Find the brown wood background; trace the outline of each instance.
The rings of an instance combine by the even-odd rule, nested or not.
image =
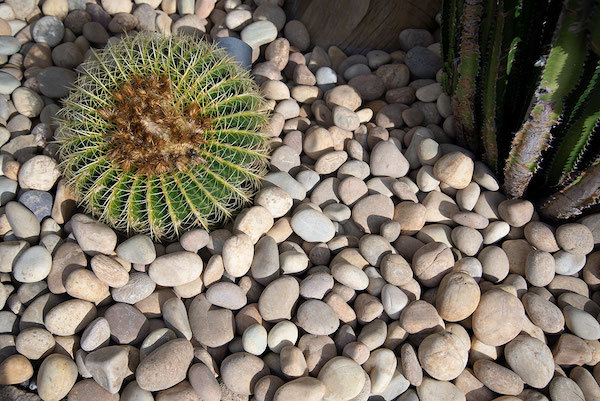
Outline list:
[[[398,35],[401,30],[408,28],[425,28],[431,30],[436,28],[435,16],[440,10],[442,0],[287,0],[285,4],[288,20],[297,19],[305,24],[310,34],[312,44],[321,46],[325,49],[331,45],[337,45],[349,54],[365,53],[373,49],[379,49],[391,51],[398,49]]]

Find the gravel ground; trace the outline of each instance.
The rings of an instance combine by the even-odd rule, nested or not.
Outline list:
[[[337,48],[312,47],[307,29],[298,21],[288,21],[278,0],[135,0],[104,0],[99,3],[77,0],[7,0],[0,7],[0,135],[0,383],[36,391],[44,401],[169,400],[383,401],[600,400],[600,322],[600,251],[600,213],[559,227],[542,223],[529,200],[506,200],[493,173],[467,150],[454,144],[454,120],[449,97],[441,91],[439,34],[412,28],[399,33],[399,49],[391,53],[374,50],[365,55],[347,55]],[[221,230],[189,230],[176,243],[160,244],[141,234],[128,238],[75,209],[73,195],[60,176],[55,153],[53,118],[76,75],[78,65],[121,33],[145,30],[199,35],[240,37],[254,48],[253,73],[273,111],[269,129],[273,150],[270,171],[252,204]],[[4,387],[0,399],[22,400],[14,387]]]

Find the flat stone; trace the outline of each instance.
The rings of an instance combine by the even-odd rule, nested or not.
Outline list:
[[[158,285],[172,287],[188,283],[198,278],[202,272],[203,266],[202,260],[197,254],[185,251],[180,251],[157,257],[150,265],[148,272],[149,277]]]
[[[265,20],[256,21],[243,28],[240,35],[242,40],[252,47],[257,48],[264,44],[269,43],[276,39],[278,31],[276,26],[271,21]]]
[[[293,231],[306,241],[311,242],[327,242],[332,239],[335,234],[335,229],[332,221],[322,213],[313,209],[307,208],[296,213],[292,218],[291,223]]]
[[[44,323],[47,329],[53,334],[61,336],[69,336],[77,333],[83,330],[90,322],[96,318],[96,307],[90,302],[77,299],[71,299],[58,304],[48,311],[44,317]]]
[[[36,190],[30,190],[23,193],[19,198],[19,203],[25,205],[28,209],[32,211],[36,217],[40,222],[46,217],[50,216],[52,208],[53,200],[52,195],[48,192]]]
[[[117,246],[116,250],[117,256],[126,261],[132,263],[147,265],[153,262],[156,258],[156,252],[153,241],[148,236],[139,234],[131,237]]]
[[[136,379],[139,386],[143,389],[150,391],[159,391],[171,387],[185,379],[187,374],[187,370],[193,358],[193,347],[189,341],[185,339],[175,339],[164,344],[152,352],[141,361],[136,370]]]
[[[114,251],[117,241],[117,237],[115,233],[111,228],[104,224],[96,221],[90,217],[82,214],[77,214],[72,217],[71,221],[73,233],[82,250],[87,254],[94,255],[99,253],[110,254]]]
[[[53,98],[59,98],[67,96],[72,88],[76,78],[75,72],[69,69],[60,67],[56,67],[48,67],[41,71],[37,76],[38,84],[40,92],[44,95]]]
[[[269,369],[265,364],[263,360],[256,356],[245,352],[238,352],[232,354],[225,358],[221,364],[221,376],[225,385],[231,390],[238,394],[247,395],[251,395],[256,382],[261,378],[269,373]]]
[[[24,250],[15,260],[13,268],[13,275],[16,280],[25,283],[31,283],[40,281],[46,278],[50,272],[52,265],[52,257],[45,247],[38,245]]]
[[[114,301],[130,304],[134,304],[146,298],[151,295],[156,287],[156,283],[145,273],[139,272],[133,272],[128,275],[128,280],[126,284],[120,287],[111,289],[111,294]]]

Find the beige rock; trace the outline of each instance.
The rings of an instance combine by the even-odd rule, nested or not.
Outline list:
[[[421,204],[409,201],[404,201],[395,206],[393,219],[401,224],[402,234],[409,235],[414,235],[424,226],[426,219],[427,209]]]
[[[525,276],[528,282],[534,286],[543,287],[549,284],[553,279],[555,275],[555,260],[549,252],[538,250],[532,250],[527,256],[525,268]]]
[[[94,351],[88,354],[85,358],[85,368],[91,377],[103,388],[112,394],[116,394],[120,389],[125,378],[133,373],[132,371],[137,363],[133,360],[140,358],[129,354],[131,350],[125,346],[107,346]]]
[[[18,354],[17,354],[6,357],[0,364],[0,384],[7,385],[19,384],[31,378],[34,372],[31,364],[25,356]]]
[[[70,358],[62,354],[52,354],[45,358],[39,368],[37,377],[38,395],[45,401],[58,401],[67,395],[75,383],[78,375],[77,367],[74,361]]]
[[[483,342],[487,344],[496,346],[505,344],[517,336],[523,327],[524,309],[519,299],[505,291],[498,289],[494,289],[483,294],[479,304],[473,315],[472,323],[474,334]]]
[[[294,277],[286,276],[277,279],[268,284],[262,292],[258,301],[258,305],[261,316],[268,321],[284,319],[291,319],[292,315],[292,310],[299,296],[300,286]],[[284,293],[285,297],[280,296]]]
[[[424,339],[419,346],[418,355],[421,367],[432,377],[439,380],[453,380],[463,371],[466,366],[468,358],[468,352],[460,338],[454,333],[447,331],[440,332],[431,334]]]
[[[49,310],[44,317],[44,323],[47,329],[52,333],[56,335],[67,336],[75,334],[84,329],[96,316],[96,307],[90,302],[77,299],[73,299],[61,303]]]
[[[516,239],[514,240],[505,240],[502,244],[502,248],[505,252],[508,257],[509,261],[509,272],[524,276],[526,266],[527,262],[527,258],[529,254],[533,249],[529,243],[522,239]]]
[[[471,181],[473,175],[474,163],[472,159],[460,152],[451,152],[441,157],[434,165],[433,173],[436,178],[442,182],[456,189],[463,189],[467,187]]]
[[[590,231],[588,227],[582,224],[574,223],[564,224],[559,226],[556,231],[556,239],[559,246],[567,252],[578,255],[584,255],[589,253],[593,250],[594,244],[594,240],[592,232]]]
[[[247,395],[251,395],[258,380],[269,374],[269,369],[265,364],[263,360],[256,356],[243,352],[237,352],[226,357],[221,364],[221,376],[225,385],[231,390],[238,394]]]
[[[311,300],[307,300],[298,307],[297,316],[299,326],[309,333],[317,335],[329,335],[334,333],[339,327],[339,318],[327,303],[315,299]]]
[[[420,386],[417,387],[417,393],[420,401],[438,401],[442,400],[446,401],[466,401],[465,394],[460,389],[450,382],[444,381],[439,381],[425,376]]]
[[[108,256],[99,254],[91,258],[90,265],[92,270],[98,279],[107,285],[114,288],[120,288],[126,285],[130,279],[128,272],[123,265],[113,258]]]
[[[499,394],[516,395],[520,394],[523,390],[524,384],[520,377],[515,373],[513,371],[491,361],[485,360],[478,360],[474,365],[473,369],[476,377],[491,390]]]
[[[287,382],[278,388],[273,397],[273,401],[290,401],[294,400],[317,401],[322,400],[326,393],[327,389],[325,385],[320,380],[310,377],[303,377]]]
[[[444,328],[444,323],[434,306],[423,300],[418,300],[410,303],[402,312],[399,319],[400,326],[410,334],[422,334],[434,332]]]
[[[535,388],[543,388],[549,383],[553,376],[554,372],[554,363],[552,354],[549,348],[541,341],[525,334],[521,334],[505,346],[504,353],[507,363],[514,372],[519,375],[525,384]]]
[[[477,283],[472,277],[465,273],[461,272],[453,272],[448,274],[441,280],[436,297],[436,308],[443,319],[452,322],[457,322],[467,318],[476,310],[481,296],[480,289]]]
[[[188,283],[198,278],[202,272],[203,266],[202,259],[195,253],[184,251],[179,251],[157,257],[150,265],[148,271],[149,277],[158,285],[171,287]]]
[[[521,199],[510,199],[501,202],[498,206],[498,211],[500,218],[509,224],[514,227],[521,227],[527,224],[531,219],[534,212],[534,205],[529,201]]]
[[[521,300],[529,317],[534,324],[539,327],[545,332],[551,334],[558,334],[564,329],[565,321],[564,317],[560,309],[555,304],[532,292],[528,292],[522,296]]]
[[[67,276],[64,282],[67,293],[74,298],[81,299],[92,302],[99,302],[109,296],[109,292],[108,285],[101,281],[92,271],[85,269],[76,269]]]
[[[206,346],[211,347],[218,347],[226,344],[233,339],[235,332],[235,325],[233,313],[229,310],[225,309],[211,309],[211,304],[206,299],[205,294],[200,294],[193,299],[189,307],[189,320],[194,339]]]
[[[421,283],[428,287],[433,287],[438,285],[446,273],[451,270],[454,263],[454,258],[451,249],[439,242],[432,242],[423,246],[416,251],[412,260],[414,274]]]
[[[186,378],[187,370],[193,358],[193,347],[190,342],[185,339],[174,339],[162,345],[152,352],[142,360],[136,370],[136,380],[141,388],[150,391],[157,391],[168,388],[182,381]]]
[[[15,340],[15,346],[18,353],[25,356],[30,360],[35,360],[40,359],[51,353],[55,347],[56,341],[50,332],[40,327],[30,327],[20,331]]]
[[[495,398],[494,393],[476,378],[471,369],[467,368],[454,380],[454,385],[466,395],[466,401],[491,401]]]

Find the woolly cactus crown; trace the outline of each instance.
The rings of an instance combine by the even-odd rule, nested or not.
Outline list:
[[[85,210],[118,230],[145,233],[157,238],[171,239],[176,237],[184,230],[198,226],[207,228],[223,222],[249,200],[266,171],[268,150],[267,137],[261,132],[266,123],[268,116],[256,85],[247,72],[222,51],[200,39],[189,36],[169,36],[157,34],[137,34],[108,45],[96,54],[96,58],[81,65],[82,71],[59,113],[59,128],[56,135],[63,173],[76,192],[78,202]]]

